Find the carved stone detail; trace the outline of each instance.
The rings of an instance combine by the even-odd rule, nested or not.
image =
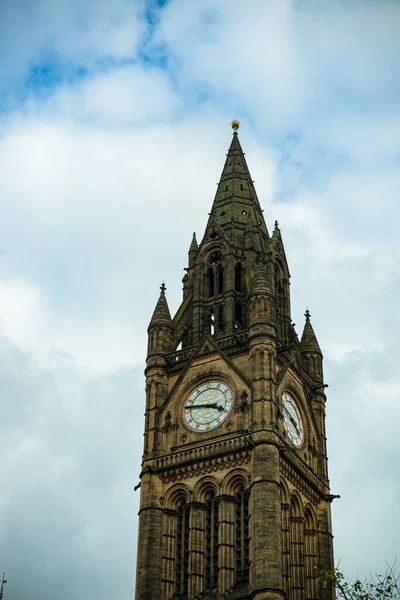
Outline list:
[[[280,465],[282,476],[294,486],[312,505],[318,505],[321,497],[309,486],[305,482],[303,478],[293,470],[287,462],[281,459]]]
[[[191,464],[186,464],[176,468],[172,468],[158,473],[159,478],[166,483],[190,478],[228,468],[234,467],[240,465],[247,464],[251,459],[252,452],[249,450],[244,452],[240,452],[235,454],[227,454],[213,459]]]

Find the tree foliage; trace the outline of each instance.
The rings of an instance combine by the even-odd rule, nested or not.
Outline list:
[[[337,600],[400,600],[400,578],[396,562],[392,565],[387,564],[386,571],[382,574],[371,575],[363,580],[357,578],[353,580],[346,578],[338,567],[334,571],[324,570],[319,573],[317,580],[323,587],[334,586]]]

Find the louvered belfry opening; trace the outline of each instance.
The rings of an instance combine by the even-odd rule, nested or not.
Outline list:
[[[235,538],[236,556],[236,584],[241,585],[249,582],[249,577],[249,497],[248,490],[241,489],[235,496],[236,502],[236,534]]]
[[[225,279],[224,267],[221,262],[223,258],[220,251],[214,250],[207,258],[208,267],[206,271],[207,275],[206,288],[204,319],[205,325],[204,331],[209,334],[214,335],[223,333],[225,329],[224,306],[224,296],[225,284],[224,277]]]

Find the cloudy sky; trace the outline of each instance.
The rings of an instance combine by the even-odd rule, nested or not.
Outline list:
[[[6,600],[133,599],[138,499],[132,488],[138,482],[142,445],[146,328],[164,278],[171,311],[180,305],[182,276],[192,232],[202,235],[231,137],[230,120],[241,120],[240,137],[270,229],[276,218],[280,223],[292,276],[292,315],[300,333],[307,305],[323,350],[328,391],[328,436],[332,492],[342,496],[333,506],[336,559],[350,576],[383,569],[400,554],[400,346],[400,241],[398,233],[400,214],[400,3],[396,0],[168,0],[0,0],[0,428],[0,571],[7,571]]]

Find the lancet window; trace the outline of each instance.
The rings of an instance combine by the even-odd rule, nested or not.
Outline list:
[[[186,598],[188,593],[188,587],[189,575],[188,571],[189,563],[189,506],[182,501],[178,506],[178,510],[176,540],[176,570],[175,574],[176,592],[179,598]]]
[[[225,276],[224,267],[221,263],[222,255],[221,251],[214,251],[208,257],[207,261],[208,265],[206,271],[205,300],[208,300],[204,314],[204,331],[212,335],[223,333],[225,329],[225,317],[224,310],[223,295],[225,288]]]
[[[242,584],[249,582],[249,500],[248,491],[242,488],[235,494],[236,504],[236,532],[235,539],[236,561],[236,584]]]
[[[224,269],[221,263],[222,253],[219,251],[214,251],[209,257],[209,265],[207,271],[208,297],[210,298],[224,293]]]
[[[241,263],[237,263],[235,266],[235,291],[238,292],[242,292],[242,267]]]
[[[305,591],[304,578],[304,518],[302,514],[301,505],[298,497],[292,494],[290,505],[290,570],[291,592],[290,597],[294,600],[303,600]]]
[[[234,324],[235,330],[243,328],[243,315],[242,306],[241,302],[235,302],[235,313]]]
[[[249,522],[249,491],[242,475],[230,474],[224,493],[218,494],[218,482],[209,477],[200,482],[189,501],[189,490],[174,486],[168,496],[163,514],[163,539],[162,594],[161,600],[186,600],[197,597],[204,593],[225,593],[236,586],[241,587],[249,582],[250,549]]]
[[[221,304],[218,308],[218,319],[217,326],[218,332],[223,332],[224,330],[224,312],[223,307]]]
[[[215,291],[215,282],[214,271],[213,267],[209,267],[208,270],[208,296],[210,297],[214,297]]]
[[[290,574],[291,568],[290,545],[290,511],[289,494],[286,486],[282,484],[281,495],[281,500],[282,512],[281,516],[282,526],[282,551],[283,583],[284,590],[288,599],[290,596]]]
[[[222,265],[218,263],[216,270],[217,286],[218,294],[222,294],[224,290],[224,269]]]
[[[310,508],[306,508],[304,524],[305,528],[304,533],[305,565],[305,576],[306,598],[308,600],[318,600],[318,594],[316,578],[316,571],[318,563],[317,546],[317,535],[315,518]]]
[[[206,502],[205,545],[205,589],[210,590],[217,589],[218,585],[218,536],[219,510],[218,499],[215,497],[214,492],[210,491],[207,496]]]

